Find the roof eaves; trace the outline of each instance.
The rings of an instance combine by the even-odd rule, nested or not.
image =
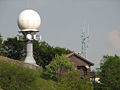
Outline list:
[[[83,57],[75,53],[73,54],[75,55],[86,62],[92,66],[95,64],[89,61]]]

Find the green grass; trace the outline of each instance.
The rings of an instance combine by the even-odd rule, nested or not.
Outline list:
[[[56,87],[56,82],[55,82],[51,80],[46,80],[40,77],[41,71],[39,70],[37,70],[26,68],[21,65],[22,66],[12,63],[8,62],[5,60],[0,58],[0,88],[2,88],[4,90],[57,90]]]

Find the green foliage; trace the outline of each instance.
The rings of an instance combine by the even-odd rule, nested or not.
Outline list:
[[[3,42],[2,38],[1,33],[0,36],[0,49],[2,45],[2,40]]]
[[[4,41],[4,47],[3,45],[5,55],[3,55],[13,59],[22,60],[23,58],[24,56],[25,58],[25,43],[21,41],[18,41],[17,38],[8,38],[8,39]]]
[[[56,56],[52,61],[47,67],[48,72],[45,72],[41,74],[41,78],[42,77],[48,80],[52,79],[53,80],[57,81],[57,89],[55,90],[93,90],[93,87],[92,82],[89,81],[88,78],[84,77],[82,77],[79,71],[74,71],[73,66],[73,65],[69,60],[69,59],[63,56]],[[66,68],[68,71],[69,72],[61,72],[62,69],[63,71],[62,67]],[[60,77],[59,74],[61,74],[63,73],[65,74]],[[57,76],[56,74],[57,72]]]
[[[60,56],[56,55],[55,57],[47,67],[46,65],[46,70],[48,71],[43,72],[41,75],[42,78],[49,80],[50,79],[55,81],[59,81],[57,80],[65,73],[64,70],[69,71],[73,69],[73,63],[72,63],[68,60],[70,59],[64,56]]]
[[[49,64],[56,55],[60,55],[69,53],[71,51],[69,50],[64,49],[66,48],[53,47],[48,44],[49,43],[43,42],[37,42],[35,41],[33,45],[34,45],[34,56],[36,61],[38,65],[43,66],[41,67],[45,68],[45,66]]]
[[[58,84],[59,87],[58,90],[93,90],[93,86],[92,83],[85,78],[81,78],[80,72],[78,71],[71,71],[67,73],[66,74],[64,77],[63,76],[59,82],[59,86]]]
[[[101,84],[100,85],[102,88],[102,90],[119,90],[120,88],[120,57],[119,57],[115,55],[116,56],[104,56],[100,67],[100,73],[99,71],[100,80]],[[96,90],[98,90],[97,88]]]
[[[47,72],[42,72],[40,75],[40,77],[45,79],[46,80],[50,80],[57,81],[58,79],[58,77],[54,74]]]
[[[41,42],[33,41],[33,47],[34,47],[33,49],[34,57],[38,65],[43,66],[41,67],[45,68],[45,66],[49,64],[55,56],[55,55],[59,55],[66,54],[70,52],[70,50],[66,50],[65,48],[53,47],[49,45],[49,44],[45,42]],[[19,41],[15,38],[17,37],[13,38],[8,38],[8,39],[4,41],[3,48],[2,47],[3,51],[4,54],[2,55],[13,59],[20,60],[24,60],[24,59],[26,55],[26,51],[25,53],[26,46],[25,42],[21,41]],[[0,40],[1,42],[1,37]]]
[[[104,90],[102,87],[101,83],[93,82],[94,90]]]
[[[70,62],[69,58],[66,57],[62,55],[63,56],[60,56],[56,55],[56,56],[52,61],[47,67],[48,72],[57,74],[61,75],[63,72],[62,73],[63,69],[67,69],[68,71],[73,69],[73,64],[74,63]]]
[[[52,49],[50,45],[47,44],[49,43],[43,42],[37,42],[35,41],[33,45],[34,45],[33,48],[34,46],[33,50],[34,48],[34,56],[37,63],[39,65],[43,67],[44,67],[49,64],[53,57],[52,52],[51,53]]]
[[[9,62],[7,62],[3,60],[0,59],[0,88],[4,89],[5,90],[56,90],[56,83],[52,81],[48,80],[43,80],[45,79],[40,78],[40,72],[35,70],[24,68],[20,66],[18,66]]]
[[[3,48],[2,50],[3,44],[3,40],[1,34],[0,35],[0,55],[3,55]]]

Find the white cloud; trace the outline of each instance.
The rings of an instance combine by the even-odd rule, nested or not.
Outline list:
[[[120,48],[120,30],[114,30],[108,33],[108,38],[114,46],[116,48]]]

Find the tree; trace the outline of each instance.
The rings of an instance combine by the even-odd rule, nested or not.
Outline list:
[[[93,87],[92,82],[91,82],[84,77],[85,78],[81,78],[81,75],[79,71],[78,71],[72,70],[74,71],[71,71],[65,74],[64,77],[63,76],[59,82],[59,86],[60,85],[58,89],[59,90],[93,90]]]
[[[45,66],[49,64],[55,56],[55,55],[59,55],[66,54],[72,51],[69,50],[64,48],[57,47],[53,47],[48,44],[49,43],[43,42],[33,41],[33,48],[34,46],[33,51],[34,54],[33,54],[36,61],[38,65],[43,66],[41,67],[45,68]],[[21,41],[18,41],[16,37],[14,38],[8,38],[8,39],[4,41],[3,45],[4,53],[5,53],[4,56],[8,56],[7,57],[19,60],[24,60],[24,59],[26,55],[26,46],[25,42]]]
[[[62,55],[63,56],[60,56],[56,55],[56,56],[47,67],[48,72],[57,74],[62,75],[63,72],[62,71],[64,68],[68,70],[68,71],[73,69],[73,64],[74,63],[70,62],[69,58],[66,57]]]
[[[4,41],[3,45],[5,56],[9,57],[10,58],[19,60],[23,60],[23,59],[25,56],[25,43],[22,41],[18,41],[16,37],[14,38],[8,38],[8,39]]]
[[[0,47],[1,49],[3,39],[2,38],[1,33],[0,35]]]
[[[37,42],[35,41],[33,45],[34,45],[34,56],[36,61],[38,65],[43,66],[41,67],[45,68],[45,66],[49,64],[53,59],[56,55],[60,55],[70,53],[71,51],[67,49],[58,47],[53,47],[48,44],[49,43],[43,42]]]
[[[44,42],[40,42],[34,41],[33,44],[34,49],[33,47],[34,50],[33,51],[34,55],[33,53],[35,59],[37,63],[37,64],[43,67],[44,67],[49,64],[49,63],[53,56],[51,56],[50,50],[51,52],[51,47],[48,43]]]
[[[100,79],[100,83],[101,81],[100,85],[102,89],[103,90],[119,90],[120,88],[120,56],[119,58],[116,54],[115,56],[104,56],[102,62],[100,66],[100,73],[99,71]],[[96,90],[98,90],[97,88]]]
[[[63,76],[65,72],[73,70],[73,64],[74,63],[70,62],[69,58],[66,57],[62,55],[63,56],[60,56],[56,55],[54,59],[53,58],[50,64],[46,66],[46,72],[43,72],[41,75],[41,77],[47,79],[51,79],[55,81],[58,81],[61,77],[62,76]]]
[[[2,55],[2,44],[3,40],[1,34],[0,35],[0,55]]]
[[[4,48],[4,41],[0,33],[0,55],[2,56],[6,56],[6,52]]]

